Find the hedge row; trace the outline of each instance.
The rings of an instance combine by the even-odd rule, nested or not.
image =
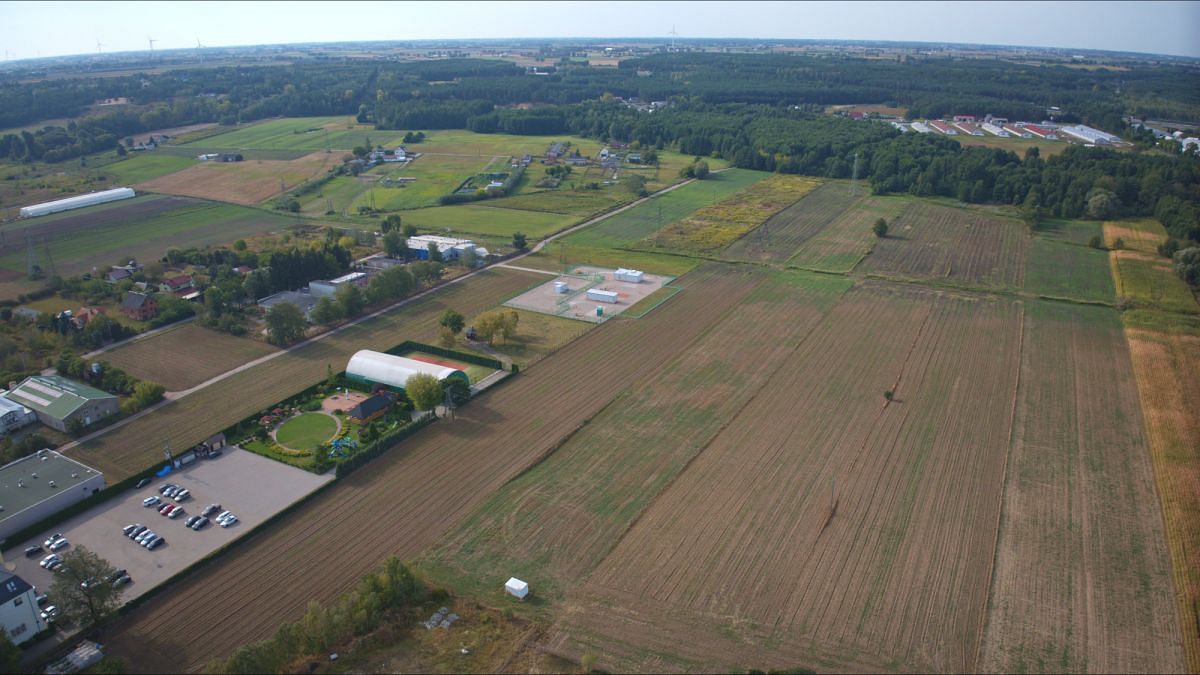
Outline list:
[[[418,351],[488,367],[500,370],[504,369],[503,363],[497,359],[421,343],[413,341],[406,341],[384,353],[398,356],[407,351]]]
[[[337,463],[335,476],[339,479],[343,478],[362,466],[368,463],[437,419],[436,415],[429,414],[414,422],[378,439],[367,449],[361,451],[342,461]]]

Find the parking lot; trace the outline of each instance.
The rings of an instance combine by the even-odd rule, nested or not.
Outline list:
[[[265,520],[333,479],[332,473],[318,476],[235,447],[228,447],[219,457],[198,461],[152,482],[140,490],[132,490],[10,549],[4,566],[44,592],[49,590],[54,575],[37,564],[49,551],[29,559],[21,555],[26,546],[41,544],[52,533],[61,532],[71,544],[59,556],[82,544],[120,569],[125,568],[134,581],[126,589],[123,599],[128,601],[146,592],[201,558],[245,534]],[[158,487],[165,483],[177,484],[189,490],[192,497],[181,504],[187,513],[171,520],[141,503],[146,497],[159,494]],[[189,530],[184,523],[189,517],[198,514],[212,502],[235,514],[240,521],[228,528],[222,528],[214,522],[200,531]],[[144,524],[166,539],[164,543],[151,552],[123,535],[122,528],[133,523]]]

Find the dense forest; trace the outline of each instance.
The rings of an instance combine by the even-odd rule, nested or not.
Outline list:
[[[276,116],[351,115],[385,129],[467,129],[478,132],[547,135],[573,133],[605,140],[623,140],[698,156],[720,156],[744,168],[833,177],[857,176],[869,180],[875,191],[942,195],[970,202],[1022,205],[1031,213],[1066,217],[1156,214],[1175,237],[1200,239],[1200,159],[1149,151],[1121,152],[1076,146],[1051,159],[986,148],[964,148],[946,137],[900,133],[888,125],[847,120],[820,114],[826,104],[885,103],[908,108],[910,117],[938,117],[951,114],[988,114],[1039,122],[1054,105],[1060,122],[1080,121],[1133,138],[1124,115],[1191,118],[1200,107],[1200,75],[1183,65],[1138,66],[1122,71],[1072,69],[1062,66],[1024,66],[1002,61],[923,58],[883,60],[774,54],[662,53],[622,61],[617,68],[560,62],[533,74],[508,61],[463,58],[408,62],[378,61],[199,68],[115,77],[0,82],[6,106],[0,112],[0,127],[12,127],[52,118],[77,118],[65,127],[54,126],[0,136],[0,157],[16,162],[59,161],[117,147],[121,139],[138,132],[200,122],[238,123]],[[110,112],[87,114],[95,100],[126,96],[133,105]],[[651,114],[625,104],[630,99],[670,102]]]

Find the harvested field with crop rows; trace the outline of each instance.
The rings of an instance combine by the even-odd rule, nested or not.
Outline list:
[[[103,354],[100,358],[140,379],[153,381],[163,385],[169,391],[178,391],[190,388],[222,373],[262,356],[278,351],[276,347],[247,337],[237,337],[202,327],[192,322],[119,347]]]
[[[822,185],[795,203],[766,220],[765,224],[729,245],[721,256],[733,260],[765,261],[780,262],[788,259],[799,247],[845,213],[861,196],[860,189],[845,181],[831,181]],[[769,231],[769,238],[763,235]]]

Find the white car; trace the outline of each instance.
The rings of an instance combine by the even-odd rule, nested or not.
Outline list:
[[[64,538],[60,538],[48,547],[51,552],[56,552],[65,548],[69,545],[68,540]]]
[[[59,540],[64,538],[61,533],[56,533],[47,538],[44,542],[44,547],[48,548],[54,545],[55,542]]]
[[[238,522],[238,518],[234,514],[230,514],[223,519],[218,520],[219,524],[224,528],[227,528],[234,524]]]
[[[55,554],[51,554],[46,556],[43,560],[39,562],[39,565],[44,568],[48,568],[51,563],[55,562],[60,561],[60,557]]]
[[[161,502],[161,498],[157,495],[153,495],[144,499],[142,503],[144,507],[151,507],[156,505]]]
[[[175,519],[185,514],[185,510],[181,507],[177,507],[171,511],[168,515],[168,519]]]

